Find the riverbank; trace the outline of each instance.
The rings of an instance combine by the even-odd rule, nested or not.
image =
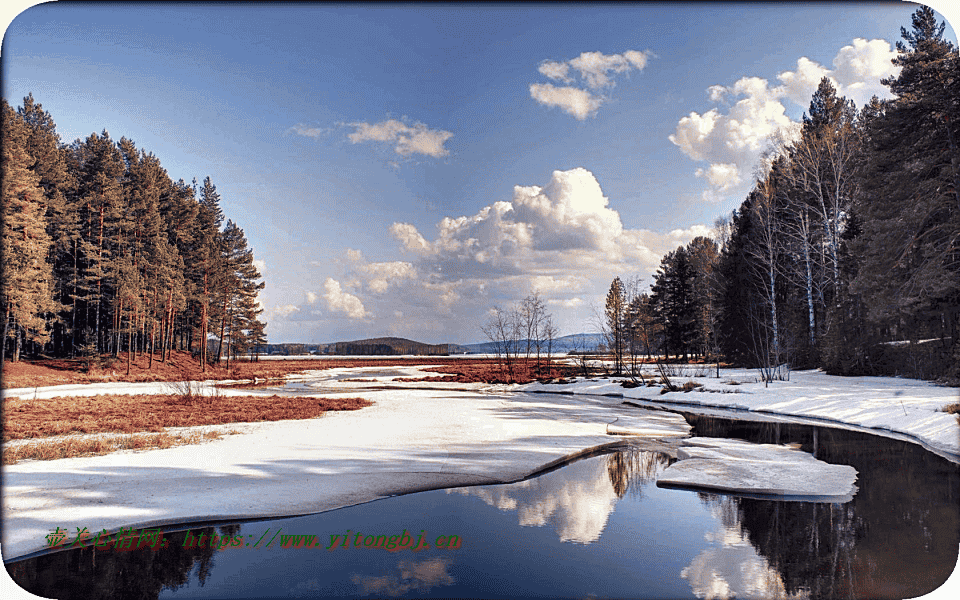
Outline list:
[[[674,451],[690,428],[679,415],[627,406],[624,400],[675,409],[691,407],[798,415],[887,432],[899,430],[946,452],[960,455],[960,432],[953,416],[936,410],[953,399],[957,390],[916,381],[891,378],[837,378],[817,372],[792,373],[791,382],[776,382],[767,387],[755,381],[755,372],[724,370],[720,379],[690,377],[708,391],[660,393],[660,386],[624,388],[620,379],[579,380],[566,384],[509,385],[422,380],[437,375],[425,366],[324,369],[287,377],[298,396],[355,397],[360,393],[374,405],[353,412],[332,412],[315,419],[246,424],[242,433],[191,446],[48,461],[27,461],[4,468],[3,507],[3,558],[7,560],[44,549],[46,535],[57,527],[115,531],[123,526],[154,527],[166,524],[308,514],[366,502],[396,494],[456,486],[514,481],[605,445],[623,443],[624,432],[650,449]],[[25,397],[86,396],[127,387],[139,394],[164,393],[166,383],[122,384],[117,382],[4,391]],[[279,390],[265,388],[252,390],[226,389],[221,393],[271,396]],[[199,393],[213,393],[210,382]],[[903,411],[898,425],[895,408]]]
[[[623,387],[623,378],[580,379],[568,384],[532,383],[516,387],[524,391],[580,394],[611,395],[643,404],[660,405],[679,410],[687,408],[713,408],[801,418],[812,424],[846,425],[878,434],[890,434],[917,442],[955,461],[960,461],[960,426],[956,415],[944,412],[943,407],[960,402],[960,388],[947,387],[924,381],[891,377],[844,377],[829,375],[817,370],[791,372],[788,381],[761,382],[757,370],[722,369],[719,380],[707,368],[675,367],[671,382],[678,387],[686,386],[688,390],[662,393],[662,385],[631,387]],[[642,371],[646,382],[660,377],[648,364]]]

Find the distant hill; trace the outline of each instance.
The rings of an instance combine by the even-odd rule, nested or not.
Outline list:
[[[603,335],[598,333],[582,333],[569,335],[558,338],[553,341],[552,349],[554,353],[567,353],[573,351],[596,351],[597,347],[603,342]],[[450,345],[450,352],[455,353],[482,354],[493,354],[496,350],[494,342],[486,342],[464,345]],[[520,340],[520,345],[526,348],[526,340]]]
[[[342,342],[337,342],[328,345],[327,353],[334,354],[357,355],[449,355],[449,344],[427,344],[403,338],[388,337]]]
[[[277,344],[267,344],[260,347],[260,351],[266,354],[281,355],[299,355],[312,354],[345,355],[446,355],[450,353],[449,344],[427,344],[403,338],[388,337],[320,344],[287,343]]]
[[[403,338],[391,337],[382,337],[369,339],[318,344],[289,343],[261,345],[259,349],[261,353],[277,355],[297,355],[314,354],[337,355],[410,355],[433,356],[453,354],[495,354],[495,348],[492,342],[475,343],[463,345],[457,344],[427,344]],[[553,341],[553,353],[567,353],[573,351],[595,352],[598,346],[603,343],[603,335],[598,333],[581,333],[561,337]],[[526,347],[526,340],[521,340],[520,345]]]

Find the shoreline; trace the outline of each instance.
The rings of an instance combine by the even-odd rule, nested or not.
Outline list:
[[[817,372],[795,372],[791,382],[777,382],[768,387],[747,381],[749,372],[727,370],[721,379],[698,378],[707,387],[718,387],[740,376],[740,393],[672,392],[657,396],[658,388],[625,388],[610,379],[578,380],[569,384],[473,384],[433,382],[393,382],[390,389],[370,390],[368,382],[337,382],[338,376],[368,377],[377,367],[358,367],[295,375],[287,380],[309,380],[331,396],[329,385],[337,384],[335,395],[355,395],[359,386],[375,405],[348,413],[330,413],[318,419],[256,423],[246,433],[202,444],[139,452],[125,451],[102,456],[24,462],[4,467],[3,510],[3,559],[10,562],[44,550],[42,537],[58,526],[117,529],[121,527],[281,517],[323,512],[395,495],[434,489],[515,481],[598,448],[625,441],[610,439],[609,422],[650,430],[649,412],[623,403],[630,400],[648,401],[665,411],[745,411],[755,416],[818,420],[835,416],[840,407],[847,411],[849,420],[813,424],[851,427],[879,435],[896,433],[896,410],[915,413],[916,418],[900,425],[907,433],[960,456],[960,430],[954,416],[934,410],[957,390],[921,382],[888,378],[837,378]],[[684,429],[667,425],[634,439],[651,441],[686,435]],[[98,386],[121,387],[123,383],[69,386],[76,396],[93,393]],[[422,367],[401,367],[405,376],[433,376]],[[33,392],[64,395],[62,385]],[[224,392],[250,394],[251,390],[229,389]]]

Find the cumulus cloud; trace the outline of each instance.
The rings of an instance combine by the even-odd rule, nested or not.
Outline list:
[[[740,183],[741,179],[738,166],[732,163],[719,163],[711,165],[708,169],[697,169],[695,175],[706,179],[713,187],[717,188],[721,191],[725,191],[730,188]]]
[[[345,314],[349,319],[361,319],[369,315],[360,299],[357,297],[342,290],[340,283],[332,278],[329,277],[325,280],[324,287],[325,292],[324,297],[326,301],[328,309],[332,311]]]
[[[572,60],[561,62],[546,59],[539,65],[538,70],[541,74],[553,80],[569,84],[574,82],[575,78],[570,75],[571,70],[576,71],[586,88],[569,86],[558,87],[548,83],[532,83],[529,89],[531,97],[541,104],[551,107],[557,107],[581,121],[588,117],[594,115],[607,98],[595,92],[615,86],[612,75],[626,73],[632,70],[642,70],[653,55],[650,51],[629,50],[621,54],[605,55],[600,52],[584,52]]]
[[[417,275],[416,271],[412,264],[408,262],[398,261],[392,262],[368,263],[359,266],[358,270],[366,280],[366,284],[367,288],[377,293],[382,293],[386,291],[391,283],[398,280],[409,279],[416,279]]]
[[[417,261],[403,272],[417,272],[417,278],[408,281],[429,281],[437,287],[433,294],[448,299],[455,293],[464,298],[521,296],[531,290],[540,290],[546,297],[563,299],[571,309],[579,303],[569,303],[568,296],[586,291],[599,293],[614,275],[639,271],[655,272],[663,254],[699,235],[710,235],[711,229],[700,225],[667,233],[625,229],[618,213],[610,204],[594,175],[586,169],[577,168],[565,171],[555,171],[546,185],[515,185],[511,201],[497,201],[480,209],[473,215],[445,217],[437,224],[435,237],[430,241],[410,223],[395,223],[391,228],[392,235],[406,251],[415,255]]]
[[[625,228],[614,201],[607,197],[595,176],[585,168],[554,171],[542,185],[516,185],[505,199],[494,199],[471,214],[441,217],[432,232],[421,232],[411,223],[395,223],[388,229],[403,256],[388,261],[370,261],[358,250],[344,249],[344,260],[337,261],[339,272],[327,277],[318,294],[306,294],[307,301],[289,316],[291,321],[313,320],[314,301],[324,309],[323,327],[332,331],[341,326],[353,340],[361,329],[373,336],[386,334],[435,342],[470,342],[482,337],[479,329],[491,305],[508,306],[534,290],[541,292],[563,334],[592,330],[590,304],[601,303],[614,276],[648,276],[655,272],[663,255],[701,235],[711,235],[711,229],[701,224],[664,232]],[[329,332],[321,337],[335,339]]]
[[[566,86],[560,88],[546,82],[546,84],[530,84],[530,91],[531,97],[541,104],[552,107],[557,107],[581,121],[596,113],[603,102],[602,98],[582,89]]]
[[[379,142],[395,142],[394,151],[401,156],[409,156],[413,154],[421,154],[437,158],[445,156],[450,152],[444,147],[445,142],[453,136],[452,132],[441,130],[432,130],[422,123],[416,123],[411,126],[394,119],[390,119],[377,123],[356,122],[347,124],[354,128],[354,132],[348,135],[348,139],[354,144],[368,141]]]
[[[723,108],[715,107],[703,113],[692,112],[679,120],[674,133],[668,137],[689,159],[710,163],[696,170],[695,175],[705,180],[710,187],[703,194],[703,199],[709,201],[722,199],[727,192],[745,181],[745,174],[750,173],[772,136],[779,133],[787,140],[795,139],[799,131],[799,123],[787,117],[787,102],[806,110],[822,78],[828,77],[840,95],[853,100],[859,105],[866,103],[871,96],[890,97],[887,88],[880,84],[880,79],[894,75],[899,71],[890,61],[897,54],[886,40],[867,40],[858,38],[838,51],[830,69],[806,57],[799,58],[794,69],[781,72],[777,76],[780,85],[772,86],[768,80],[757,77],[744,77],[729,86],[713,85],[707,88],[710,101],[727,104]]]
[[[580,306],[583,304],[583,300],[579,297],[575,297],[570,299],[549,299],[547,302],[548,305],[555,306],[559,306],[565,308],[575,308]]]

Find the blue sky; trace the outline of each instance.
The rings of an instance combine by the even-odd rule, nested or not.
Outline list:
[[[773,131],[792,132],[822,75],[833,77],[842,94],[862,102],[886,91],[878,79],[893,72],[888,58],[917,5],[894,2],[815,4],[394,5],[44,4],[25,10],[8,27],[2,49],[3,95],[15,107],[29,93],[51,113],[65,142],[105,129],[116,139],[125,136],[159,157],[173,179],[213,178],[226,214],[244,229],[267,285],[261,296],[271,342],[322,342],[393,334],[432,343],[482,341],[480,326],[493,305],[509,305],[535,289],[541,291],[563,334],[594,330],[594,315],[613,277],[638,278],[646,288],[664,253],[707,232],[716,217],[738,206],[749,190],[753,166]]]

